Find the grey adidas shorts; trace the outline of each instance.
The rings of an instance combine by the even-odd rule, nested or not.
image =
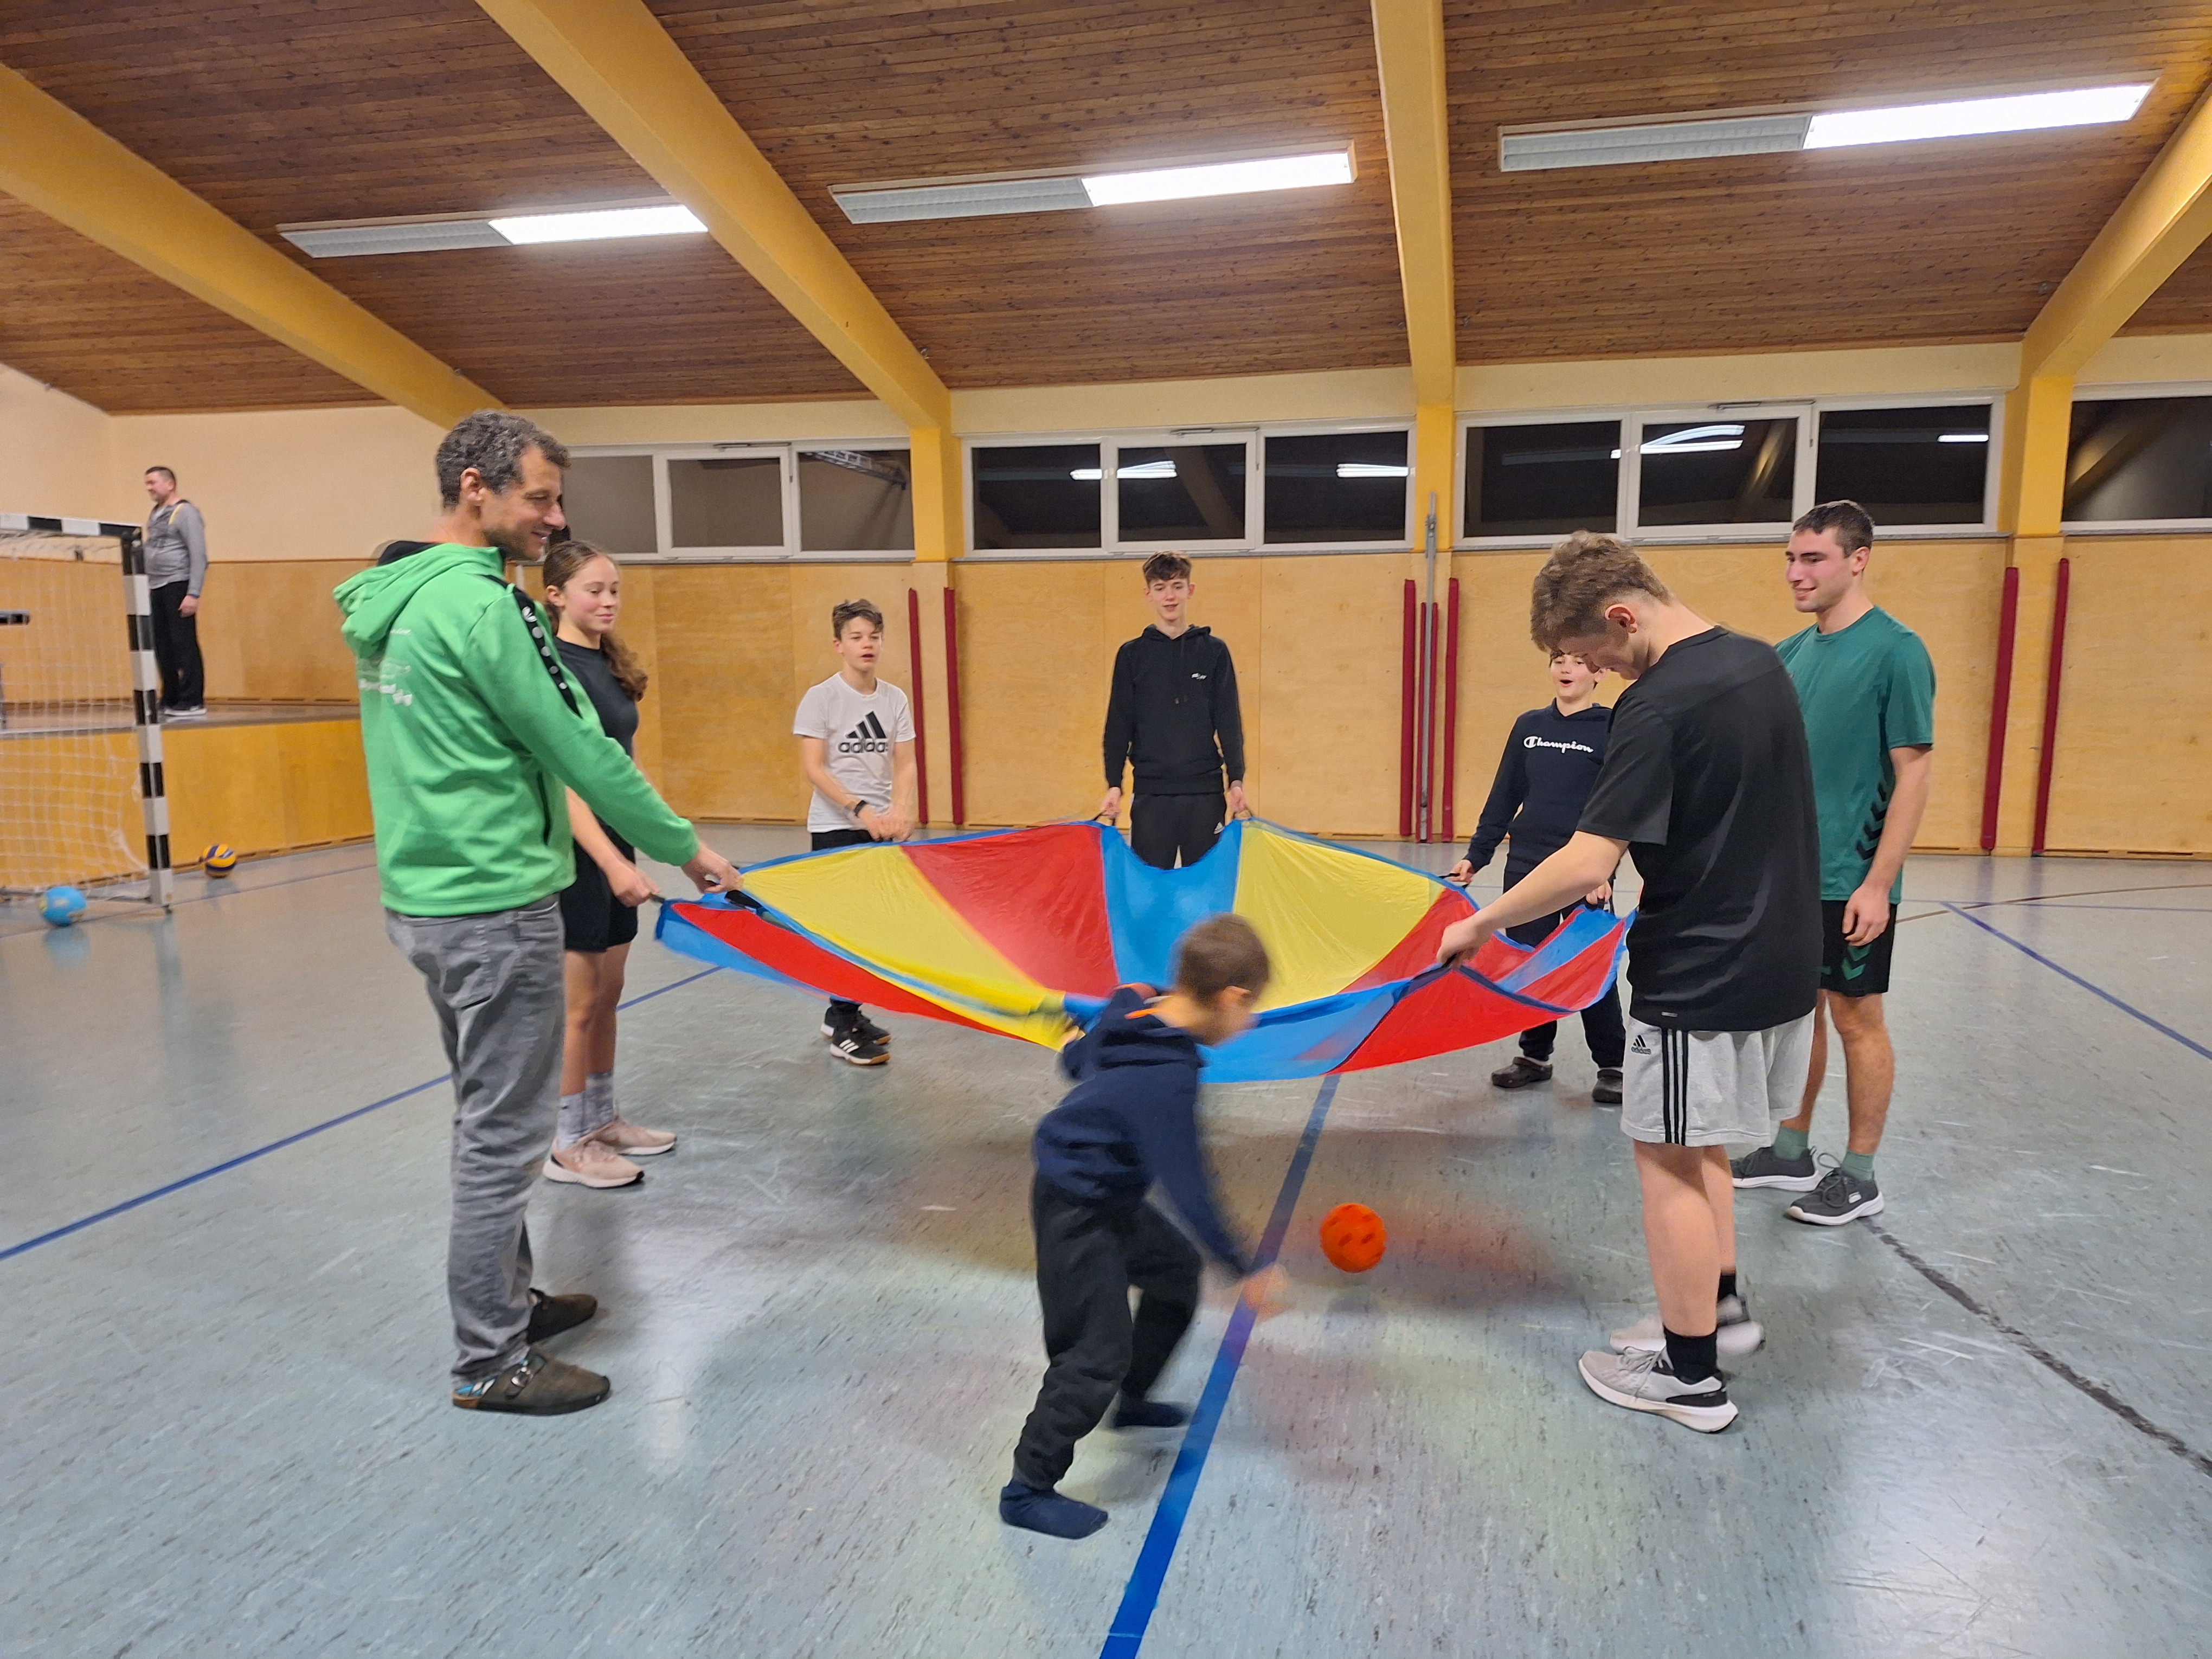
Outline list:
[[[1700,1146],[1745,1142],[1764,1144],[1772,1138],[1773,1121],[1794,1115],[1799,1109],[1808,1070],[1815,1013],[1809,1012],[1794,1022],[1760,1030],[1705,1032],[1654,1027],[1631,1018],[1625,1069],[1621,1125],[1625,1133],[1641,1141]]]

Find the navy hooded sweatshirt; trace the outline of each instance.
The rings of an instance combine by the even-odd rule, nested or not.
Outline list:
[[[1195,1104],[1202,1060],[1197,1041],[1148,1010],[1146,993],[1134,986],[1118,988],[1088,1033],[1062,1051],[1061,1066],[1078,1085],[1038,1123],[1032,1146],[1037,1173],[1047,1184],[1068,1200],[1107,1209],[1133,1210],[1157,1180],[1205,1248],[1241,1278],[1251,1271],[1250,1261],[1218,1213],[1199,1139]]]

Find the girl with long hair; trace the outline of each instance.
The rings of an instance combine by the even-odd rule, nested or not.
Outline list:
[[[676,1144],[675,1135],[632,1124],[619,1114],[613,1091],[617,1018],[630,945],[637,933],[637,908],[657,891],[636,867],[634,851],[571,790],[566,799],[577,857],[574,880],[559,899],[564,924],[567,1019],[559,1122],[556,1141],[542,1173],[551,1181],[603,1188],[635,1185],[644,1176],[636,1158],[668,1152]],[[630,752],[648,677],[613,631],[620,605],[620,574],[613,557],[589,543],[571,540],[553,548],[544,566],[544,598],[559,618],[556,644],[569,676],[587,693],[606,733]]]

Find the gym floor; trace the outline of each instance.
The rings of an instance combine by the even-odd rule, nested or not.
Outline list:
[[[2212,866],[2145,861],[1915,860],[1890,1007],[1901,1064],[1877,1223],[1825,1231],[1787,1222],[1779,1194],[1742,1195],[1743,1273],[1769,1344],[1736,1365],[1741,1420],[1711,1438],[1601,1404],[1575,1376],[1575,1356],[1649,1305],[1630,1157],[1571,1025],[1555,1083],[1508,1097],[1486,1082],[1510,1044],[1340,1080],[1212,1091],[1208,1132],[1232,1209],[1255,1236],[1284,1202],[1296,1305],[1251,1334],[1206,1460],[1161,1505],[1176,1438],[1101,1432],[1085,1445],[1066,1489],[1115,1512],[1097,1538],[1069,1545],[1003,1528],[993,1501],[1042,1367],[1025,1213],[1030,1127],[1059,1093],[1048,1054],[972,1031],[896,1018],[893,1064],[862,1072],[832,1060],[808,1000],[639,945],[617,1086],[629,1115],[684,1137],[635,1190],[544,1188],[532,1210],[541,1285],[597,1293],[604,1312],[553,1350],[613,1376],[610,1403],[563,1419],[482,1419],[446,1404],[446,1083],[419,982],[383,936],[368,847],[253,863],[221,885],[191,873],[167,921],[109,904],[63,933],[0,906],[0,1100],[17,1170],[0,1225],[9,1532],[0,1647],[21,1656],[264,1655],[1170,1656],[2112,1656],[2202,1653],[2212,1620],[2212,1297],[2204,1194],[2212,1184]],[[1371,1203],[1391,1226],[1391,1255],[1363,1280],[1321,1262],[1313,1226],[1342,1200]],[[1161,1393],[1195,1400],[1215,1369],[1230,1304],[1218,1282]],[[710,838],[742,860],[796,848],[796,831],[720,828]],[[1839,1054],[1814,1144],[1841,1150]],[[1449,848],[1392,848],[1440,869]]]

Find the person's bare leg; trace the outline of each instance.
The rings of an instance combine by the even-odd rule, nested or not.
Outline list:
[[[1781,1127],[1808,1134],[1814,1119],[1815,1107],[1826,1074],[1828,1049],[1827,1016],[1831,1000],[1827,992],[1820,992],[1814,1013],[1810,1060],[1800,1112],[1795,1116],[1784,1121]]]
[[[591,952],[571,951],[564,952],[565,1030],[561,1091],[564,1097],[582,1093],[587,1074],[592,1069],[593,1030],[597,1014],[599,956]]]
[[[1720,1156],[1720,1182],[1725,1186],[1729,1176],[1723,1150],[1636,1141],[1634,1153],[1642,1191],[1644,1236],[1663,1328],[1680,1336],[1707,1336],[1717,1330],[1717,1291],[1720,1272],[1719,1223],[1714,1209],[1708,1167],[1714,1155]]]
[[[1737,1249],[1733,1213],[1734,1180],[1724,1147],[1715,1146],[1700,1149],[1705,1154],[1701,1167],[1707,1204],[1711,1212],[1715,1235],[1718,1274],[1734,1274],[1737,1269]]]
[[[1844,1054],[1850,1133],[1847,1149],[1852,1153],[1870,1158],[1880,1147],[1894,1085],[1895,1062],[1893,1048],[1887,1029],[1883,996],[1877,994],[1857,998],[1825,997]]]
[[[599,965],[590,1030],[587,1074],[610,1073],[615,1066],[619,1006],[625,986],[627,957],[631,946],[627,944],[613,946],[595,958]]]

